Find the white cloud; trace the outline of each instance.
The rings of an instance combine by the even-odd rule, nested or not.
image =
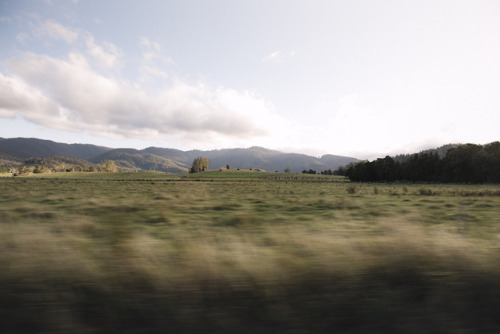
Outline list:
[[[41,24],[36,30],[35,34],[39,36],[47,36],[54,39],[63,39],[66,43],[70,44],[75,41],[78,37],[78,32],[68,28],[54,21],[50,20],[47,20]]]
[[[25,45],[27,40],[28,40],[29,36],[28,34],[24,33],[20,33],[16,35],[16,40],[21,44]]]
[[[21,79],[17,77],[7,77],[0,73],[0,117],[5,118],[13,118],[17,113],[22,114],[25,118],[33,121],[37,123],[47,125],[47,120],[46,116],[53,117],[58,115],[58,107],[53,103],[37,89],[28,85]]]
[[[290,58],[293,58],[295,55],[295,51],[285,52],[279,51],[275,51],[263,57],[262,60],[265,63],[278,63]]]
[[[169,57],[163,55],[160,43],[151,40],[146,37],[141,37],[140,43],[142,50],[142,56],[140,68],[140,73],[141,77],[140,80],[142,83],[150,81],[156,78],[164,79],[168,77],[167,72],[165,68],[169,66],[174,65],[174,61]]]
[[[148,39],[149,38],[143,36],[142,38],[141,36],[140,44],[156,52],[159,52],[160,50],[160,44],[157,42],[152,41]]]
[[[91,35],[89,33],[86,39],[86,44],[88,53],[100,62],[104,66],[112,68],[117,66],[119,58],[121,57],[121,52],[114,44],[106,42],[102,42],[102,46],[97,44],[94,39],[95,38]]]
[[[147,81],[152,77],[166,78],[168,77],[167,72],[162,70],[159,68],[154,66],[142,65],[140,71],[141,69],[141,81]]]
[[[36,28],[34,32],[35,36],[46,36],[55,39],[60,39],[69,44],[74,44],[81,36],[84,41],[88,54],[90,55],[102,65],[109,68],[115,68],[119,64],[119,60],[122,54],[121,50],[113,44],[105,41],[100,43],[96,42],[93,35],[84,31],[76,31],[64,26],[59,23],[52,20],[46,20]],[[17,39],[21,44],[25,44],[28,37],[25,33],[19,33]]]
[[[20,58],[8,60],[7,65],[16,76],[1,75],[0,116],[5,117],[13,117],[14,113],[36,123],[52,128],[73,131],[83,131],[102,136],[149,139],[154,138],[172,138],[192,143],[202,142],[209,145],[253,137],[266,134],[265,119],[272,111],[272,107],[257,96],[249,92],[241,92],[224,88],[212,88],[203,83],[191,84],[178,79],[173,85],[161,90],[157,97],[147,94],[141,87],[122,80],[100,74],[93,68],[84,54],[73,52],[65,59],[59,59],[44,55],[25,53]]]
[[[4,23],[5,22],[11,22],[11,19],[9,17],[3,16],[1,17],[0,18],[0,22]]]
[[[175,77],[168,72],[175,63],[164,51],[161,44],[146,37],[140,38],[139,81],[134,83],[120,77],[122,51],[111,43],[96,41],[93,35],[83,30],[74,30],[48,19],[33,30],[33,36],[63,40],[70,45],[71,51],[65,58],[26,52],[4,62],[9,74],[0,74],[0,118],[21,117],[35,124],[54,129],[81,132],[113,138],[168,139],[191,146],[207,148],[254,145],[254,138],[274,137],[286,128],[284,120],[275,114],[274,107],[259,96],[249,91],[239,91],[222,87],[212,87],[202,82],[191,83]],[[25,43],[30,36],[20,33],[17,41]],[[146,88],[154,88],[155,94],[147,93]],[[276,132],[280,125],[284,125],[281,130]],[[105,71],[111,68],[113,72]]]

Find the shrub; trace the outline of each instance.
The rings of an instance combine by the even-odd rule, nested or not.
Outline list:
[[[419,188],[418,191],[420,195],[425,196],[430,196],[434,195],[434,194],[431,189],[427,188]]]

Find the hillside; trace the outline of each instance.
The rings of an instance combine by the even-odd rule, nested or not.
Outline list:
[[[40,173],[47,172],[48,170],[56,172],[75,171],[93,171],[98,169],[98,166],[92,164],[87,161],[82,159],[74,158],[63,156],[53,156],[45,158],[32,158],[25,160],[24,164],[27,166],[32,166],[34,167],[33,171],[36,173]]]
[[[227,165],[234,169],[261,169],[271,171],[281,171],[289,166],[292,172],[299,172],[305,169],[313,169],[318,171],[329,169],[336,169],[340,166],[347,163],[357,161],[355,158],[329,155],[319,159],[305,154],[285,153],[279,151],[266,149],[261,147],[239,148],[204,151],[196,150],[183,152],[179,150],[152,147],[136,152],[141,154],[148,153],[153,153],[157,156],[173,160],[189,168],[196,157],[202,156],[210,159],[210,169],[226,168]]]
[[[177,161],[168,157],[164,157],[146,152],[144,150],[126,149],[113,149],[115,150],[108,151],[93,158],[90,161],[97,164],[102,164],[109,160],[114,161],[119,170],[133,171],[148,170],[152,170],[176,173],[189,172],[189,166],[182,161]]]
[[[393,157],[395,161],[402,163],[406,161],[412,157],[418,154],[427,153],[437,153],[440,158],[444,158],[449,150],[452,149],[456,148],[461,144],[447,144],[437,148],[429,149],[422,151],[419,153],[407,154],[403,154],[397,155]]]
[[[210,159],[210,169],[226,168],[227,164],[234,169],[259,169],[271,171],[282,171],[288,167],[294,172],[312,169],[319,172],[323,170],[334,170],[343,164],[358,161],[354,158],[331,155],[325,155],[320,158],[309,156],[304,154],[286,153],[259,147],[224,149],[205,151],[198,150],[184,151],[170,148],[150,147],[142,150],[121,148],[116,149],[86,144],[64,144],[51,141],[32,138],[20,138],[6,139],[0,138],[0,164],[4,166],[11,166],[18,165],[32,158],[46,158],[56,156],[62,156],[84,160],[90,164],[102,164],[109,160],[114,161],[119,170],[133,171],[150,170],[178,173],[187,173],[194,159],[201,156]]]
[[[34,138],[12,138],[8,139],[0,138],[0,158],[15,161],[22,162],[27,159],[32,158],[44,158],[54,156],[63,156],[80,159],[87,160],[112,149],[110,148],[88,144],[70,144],[58,143],[53,141]]]

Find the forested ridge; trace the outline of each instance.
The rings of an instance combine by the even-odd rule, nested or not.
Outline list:
[[[466,183],[500,183],[500,142],[496,141],[486,145],[464,144],[448,149],[443,158],[437,151],[427,151],[415,154],[402,161],[389,156],[371,161],[364,161],[339,168],[339,174],[346,175],[351,181],[372,182],[389,182],[398,181],[421,182]]]

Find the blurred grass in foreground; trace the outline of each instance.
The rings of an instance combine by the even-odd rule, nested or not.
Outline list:
[[[280,178],[268,172],[269,178],[229,177],[218,182],[206,182],[157,173],[110,173],[105,177],[67,173],[43,178],[2,178],[0,184],[0,332],[48,332],[277,333],[491,333],[500,331],[500,247],[500,186],[414,185],[357,184],[338,182],[319,182],[320,178]]]

